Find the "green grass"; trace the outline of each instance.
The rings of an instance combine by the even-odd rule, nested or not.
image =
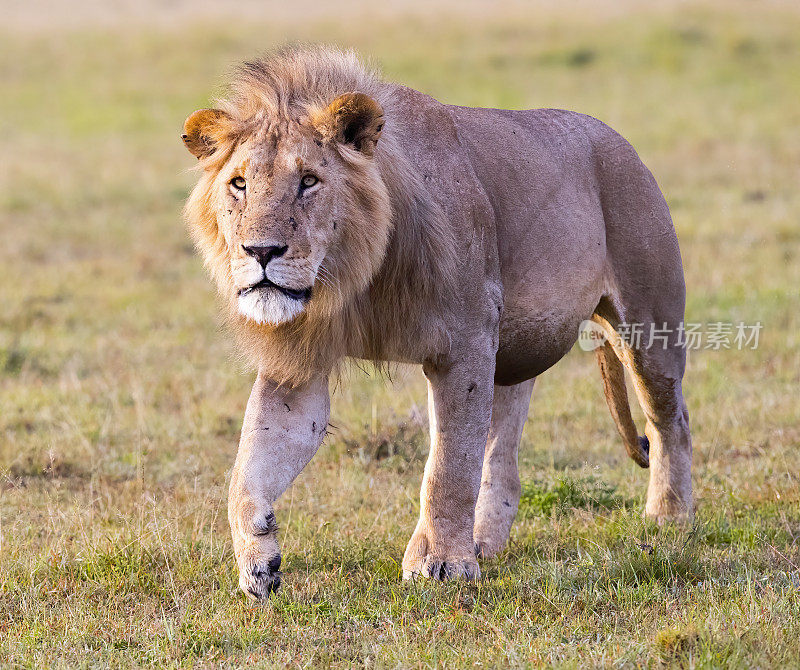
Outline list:
[[[198,21],[62,29],[44,18],[38,30],[1,33],[0,310],[0,662],[4,667],[89,666],[135,667],[306,666],[796,667],[800,653],[800,511],[798,394],[800,382],[800,13],[788,5],[719,2],[611,13],[588,3],[582,11],[507,8],[463,17],[435,11],[357,21],[339,17]],[[757,351],[692,351],[685,384],[694,435],[698,521],[688,530],[654,528],[641,518],[647,475],[629,461],[608,416],[593,356],[576,350],[538,381],[520,453],[525,493],[509,547],[498,559],[482,562],[483,578],[477,585],[402,583],[399,563],[418,514],[418,490],[426,452],[424,383],[418,370],[397,370],[392,383],[354,370],[337,388],[333,404],[334,433],[279,505],[286,587],[271,602],[257,606],[240,596],[226,521],[226,478],[233,461],[241,418],[253,375],[239,362],[215,315],[215,297],[180,221],[180,208],[194,177],[178,134],[188,112],[206,105],[235,61],[292,39],[340,43],[375,57],[387,76],[457,104],[514,107],[566,106],[610,122],[633,142],[667,194],[682,246],[688,289],[687,321],[762,321],[764,327]]]

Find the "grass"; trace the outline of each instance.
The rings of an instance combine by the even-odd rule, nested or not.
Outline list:
[[[648,667],[795,667],[800,654],[800,513],[798,393],[800,386],[800,190],[800,12],[786,3],[724,3],[720,1],[606,12],[599,4],[562,12],[518,5],[460,16],[433,9],[358,21],[331,16],[211,22],[191,15],[153,27],[137,23],[61,28],[55,20],[3,33],[0,199],[0,488],[0,661],[7,667],[471,666]],[[666,192],[682,245],[688,288],[687,321],[760,321],[765,325],[757,351],[692,351],[685,382],[694,436],[698,519],[691,530],[656,529],[640,518],[647,475],[629,462],[608,416],[593,356],[576,350],[538,381],[519,457],[526,488],[511,543],[499,559],[483,562],[484,579],[478,585],[401,583],[399,561],[418,514],[418,491],[426,450],[424,385],[417,370],[397,370],[393,383],[355,371],[336,389],[332,417],[337,430],[278,506],[284,548],[285,588],[270,603],[255,606],[239,594],[226,520],[226,483],[252,375],[239,361],[214,316],[215,296],[180,224],[180,208],[194,177],[177,134],[187,113],[205,105],[235,61],[292,38],[349,45],[375,57],[388,76],[457,104],[516,107],[565,106],[598,116],[630,137]]]

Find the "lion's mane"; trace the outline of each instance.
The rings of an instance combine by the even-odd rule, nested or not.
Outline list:
[[[384,82],[353,53],[330,48],[289,48],[242,65],[233,79],[228,96],[217,103],[234,121],[216,140],[220,148],[198,164],[202,174],[183,211],[194,240],[226,304],[228,320],[246,354],[274,380],[295,385],[335,369],[345,356],[352,355],[377,363],[416,353],[421,345],[437,337],[438,319],[426,316],[440,314],[451,297],[457,261],[450,227],[401,148],[399,137],[402,124],[392,100],[398,88]],[[339,149],[348,171],[343,201],[347,204],[341,239],[323,261],[324,272],[305,311],[293,321],[276,326],[259,325],[239,315],[235,306],[227,244],[218,224],[214,185],[216,178],[237,144],[267,122],[276,128],[315,115],[339,95],[349,92],[366,93],[383,107],[386,125],[372,159],[345,147]]]

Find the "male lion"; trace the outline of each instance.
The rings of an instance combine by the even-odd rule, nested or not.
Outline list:
[[[242,590],[263,598],[280,586],[280,556],[273,505],[313,456],[325,436],[329,417],[328,377],[343,357],[421,363],[428,381],[431,447],[422,482],[420,518],[402,559],[404,577],[478,578],[477,558],[495,555],[507,541],[520,496],[517,451],[535,377],[557,363],[576,342],[581,321],[591,319],[605,328],[609,341],[597,350],[609,407],[631,458],[651,471],[645,513],[658,521],[690,518],[693,510],[690,472],[692,453],[687,411],[682,394],[685,353],[677,338],[686,300],[681,259],[668,208],[654,180],[629,143],[598,120],[573,112],[549,109],[518,111],[448,106],[414,90],[379,80],[351,53],[319,48],[286,50],[241,66],[228,99],[188,117],[182,137],[202,172],[184,211],[190,230],[229,308],[234,330],[258,365],[258,376],[248,403],[230,487],[229,516]],[[620,339],[620,323],[672,331],[662,345],[631,347]],[[623,367],[630,372],[647,420],[646,437],[638,438],[628,405]]]

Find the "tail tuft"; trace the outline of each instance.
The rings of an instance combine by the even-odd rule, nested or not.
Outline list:
[[[639,436],[637,440],[632,444],[626,444],[626,450],[630,458],[638,465],[643,468],[649,468],[649,439],[645,436]]]
[[[630,457],[642,468],[649,468],[649,455],[650,445],[648,437],[644,435],[638,437],[638,453],[633,453],[629,450]]]

